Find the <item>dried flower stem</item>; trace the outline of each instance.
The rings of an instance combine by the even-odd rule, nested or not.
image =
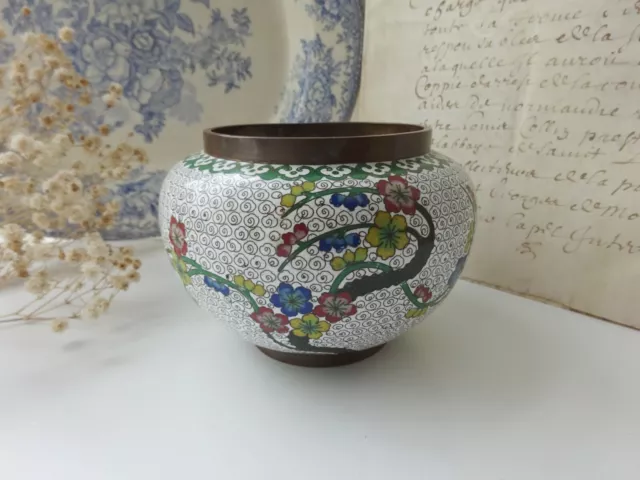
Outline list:
[[[7,94],[7,103],[0,106],[0,274],[0,287],[9,283],[22,282],[26,290],[36,297],[13,313],[0,316],[0,323],[52,321],[54,331],[64,331],[69,320],[82,317],[95,318],[107,311],[114,297],[139,280],[140,260],[134,257],[131,248],[113,246],[103,241],[100,232],[113,226],[121,208],[117,202],[106,200],[108,181],[126,179],[136,167],[148,162],[147,153],[125,141],[106,143],[114,128],[109,125],[96,125],[92,118],[81,114],[90,105],[95,116],[95,108],[101,101],[103,114],[114,107],[122,94],[122,86],[113,84],[100,92],[75,70],[63,44],[73,42],[73,29],[62,26],[56,38],[43,34],[28,33],[8,69],[0,69],[0,86]],[[60,265],[74,274],[57,277],[54,273]],[[31,15],[30,9],[24,7],[23,15]],[[0,38],[5,36],[0,28]]]

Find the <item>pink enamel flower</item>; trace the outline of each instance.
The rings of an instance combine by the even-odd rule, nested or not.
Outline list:
[[[187,247],[185,226],[183,222],[178,222],[176,218],[173,215],[170,220],[169,233],[169,239],[172,246],[175,252],[178,256],[182,256],[186,255],[187,251]]]
[[[253,320],[260,324],[260,326],[265,333],[270,333],[274,332],[281,333],[287,333],[289,330],[288,326],[289,322],[288,318],[282,314],[276,314],[272,309],[265,307],[260,307],[257,312],[252,313],[250,316]]]
[[[313,313],[319,317],[324,317],[329,322],[334,323],[339,321],[345,317],[353,315],[357,312],[357,307],[351,303],[352,299],[350,294],[346,292],[337,294],[325,293],[320,296],[319,301],[320,304],[314,308]]]
[[[420,198],[420,193],[418,189],[409,185],[405,179],[399,176],[392,175],[386,180],[382,180],[377,183],[377,190],[384,198],[384,202],[387,212],[396,213],[401,211],[406,214],[415,214],[416,208],[416,201]]]
[[[414,292],[415,295],[422,300],[422,302],[426,303],[431,299],[433,295],[430,289],[423,285],[417,286]]]
[[[288,257],[292,251],[292,247],[299,241],[303,239],[308,235],[309,231],[305,224],[295,224],[293,233],[286,233],[282,235],[283,244],[278,245],[276,254],[281,257]]]

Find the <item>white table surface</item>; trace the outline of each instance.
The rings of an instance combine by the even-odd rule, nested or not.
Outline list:
[[[363,363],[335,369],[306,369],[277,363],[242,341],[220,321],[198,308],[183,290],[155,239],[144,243],[143,281],[113,304],[109,315],[96,321],[76,323],[70,331],[56,335],[43,325],[0,327],[0,479],[76,480],[125,479],[397,479],[460,480],[638,480],[640,476],[640,333],[577,314],[461,281],[449,298],[427,321]],[[0,292],[2,309],[19,298],[12,291]]]

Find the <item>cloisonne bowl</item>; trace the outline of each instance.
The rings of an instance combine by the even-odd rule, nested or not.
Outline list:
[[[316,124],[273,124],[230,126],[204,130],[204,151],[190,156],[172,168],[163,183],[159,205],[159,225],[168,256],[185,289],[199,305],[225,321],[243,337],[277,360],[305,366],[344,365],[367,357],[421,321],[449,294],[463,269],[472,242],[476,207],[472,185],[462,167],[443,155],[430,150],[431,130],[416,125],[369,123],[320,123]]]

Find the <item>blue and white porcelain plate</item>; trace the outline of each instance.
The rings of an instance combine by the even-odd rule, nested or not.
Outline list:
[[[7,63],[15,51],[14,40],[25,31],[55,33],[62,24],[75,29],[75,40],[70,51],[77,69],[98,89],[117,81],[124,87],[124,101],[105,116],[102,111],[93,113],[96,124],[107,123],[116,131],[135,132],[134,140],[143,143],[151,159],[149,167],[133,180],[113,186],[112,194],[120,199],[123,209],[116,227],[104,233],[110,239],[140,238],[159,234],[156,219],[158,193],[167,169],[201,145],[203,128],[225,124],[267,122],[320,122],[349,120],[359,87],[363,30],[363,11],[360,0],[4,0],[0,4],[5,29],[15,34],[0,41],[0,64]],[[30,7],[33,13],[27,17],[19,13],[24,6]]]

